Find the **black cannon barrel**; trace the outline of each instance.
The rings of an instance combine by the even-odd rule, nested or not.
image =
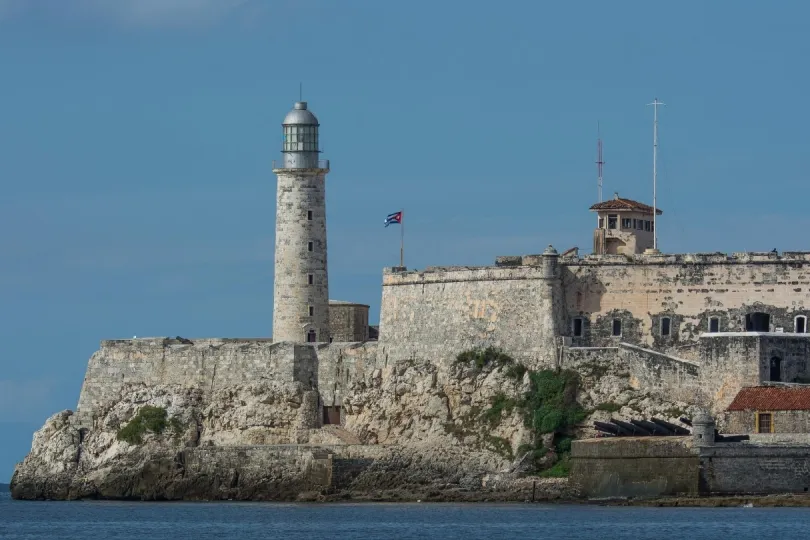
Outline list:
[[[635,435],[648,436],[652,434],[647,430],[642,427],[636,425],[611,418],[611,422],[617,425],[626,429]]]
[[[691,419],[685,417],[681,417],[680,416],[679,421],[690,427],[692,427],[692,423]]]
[[[594,426],[597,430],[615,435],[619,435],[619,429],[616,425],[603,422],[595,421]]]
[[[684,428],[660,419],[654,417],[650,419],[656,424],[672,431],[677,435],[690,435],[691,433],[690,431]]]
[[[674,435],[674,432],[647,420],[631,420],[631,424],[632,423],[641,427],[649,431],[652,435],[659,436],[669,436]]]

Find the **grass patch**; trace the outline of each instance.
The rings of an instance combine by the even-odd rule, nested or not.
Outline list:
[[[160,434],[164,432],[167,428],[171,428],[176,435],[181,433],[184,428],[181,421],[175,416],[169,420],[166,409],[147,405],[141,408],[135,416],[124,426],[117,432],[117,439],[133,445],[142,444],[144,435],[149,432]]]
[[[571,468],[570,459],[568,455],[566,455],[561,457],[553,466],[539,473],[539,476],[550,478],[563,478],[569,476]]]
[[[619,411],[622,407],[622,406],[614,402],[604,402],[606,403],[601,403],[597,405],[594,409],[596,411],[604,411],[612,413]]]
[[[502,456],[510,460],[514,459],[510,442],[504,438],[490,435],[484,435],[484,441],[485,445],[492,450]]]
[[[491,407],[482,413],[483,418],[491,425],[497,425],[501,420],[504,413],[508,414],[512,412],[518,404],[514,399],[507,397],[504,393],[499,393],[494,396],[492,400]]]

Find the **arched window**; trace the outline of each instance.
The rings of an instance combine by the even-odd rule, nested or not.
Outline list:
[[[794,333],[807,333],[807,319],[805,315],[800,315],[795,317],[794,322]]]
[[[777,382],[781,382],[781,358],[775,356],[770,359],[770,381]]]
[[[662,336],[670,336],[671,332],[671,317],[664,317],[661,319],[660,330]]]

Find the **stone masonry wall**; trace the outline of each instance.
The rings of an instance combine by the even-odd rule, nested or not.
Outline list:
[[[282,382],[301,382],[306,388],[317,389],[317,357],[311,346],[286,343],[274,343],[266,339],[213,339],[181,340],[166,338],[147,338],[143,339],[102,341],[100,350],[93,354],[89,361],[77,408],[79,419],[83,421],[100,405],[116,398],[124,384],[143,383],[149,385],[180,385],[199,388],[210,394],[223,387],[255,382],[265,379]]]
[[[771,329],[783,328],[786,332],[793,332],[795,316],[810,316],[810,253],[785,253],[780,256],[774,253],[743,253],[730,256],[721,254],[606,256],[560,260],[564,291],[567,321],[564,326],[568,335],[572,335],[571,320],[575,317],[583,317],[584,334],[576,344],[594,346],[611,346],[621,341],[665,351],[696,339],[703,332],[708,332],[709,317],[719,317],[719,332],[745,331],[745,314],[756,311],[770,314]],[[671,323],[671,336],[662,336],[660,320],[669,316]],[[612,321],[615,317],[622,320],[622,336],[612,336]]]
[[[773,433],[784,434],[810,434],[810,411],[798,410],[778,411],[764,410],[760,411],[748,410],[741,411],[730,411],[725,414],[725,431],[729,433],[742,434],[747,434],[756,433],[756,416],[757,412],[769,412],[772,416],[772,423]]]
[[[562,309],[562,297],[558,278],[546,279],[541,267],[523,267],[450,268],[430,269],[423,272],[386,272],[384,276],[380,326],[380,343],[395,346],[392,350],[402,357],[394,360],[417,358],[438,362],[451,360],[461,351],[475,347],[495,346],[501,348],[529,366],[553,366],[557,355],[556,338],[558,331],[556,314]]]
[[[810,456],[807,445],[798,445],[782,444],[762,445],[747,443],[730,443],[701,448],[700,452],[701,470],[701,492],[721,494],[760,494],[783,493],[804,493],[810,489]]]

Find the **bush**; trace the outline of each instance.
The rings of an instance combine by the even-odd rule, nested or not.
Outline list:
[[[623,407],[617,403],[611,402],[606,402],[597,405],[594,410],[597,411],[605,411],[611,413],[613,413],[618,411]]]
[[[566,454],[550,468],[539,473],[539,476],[544,477],[548,477],[561,478],[569,476],[571,467],[569,458]]]
[[[494,395],[490,408],[483,412],[483,417],[492,425],[499,423],[504,412],[508,414],[512,412],[517,405],[516,401],[502,393]]]
[[[183,428],[182,424],[179,419],[175,417],[167,421],[167,412],[164,408],[151,406],[148,405],[141,408],[135,416],[124,426],[117,432],[117,439],[134,445],[143,443],[143,436],[148,432],[159,434],[163,433],[167,427],[171,427],[177,434],[181,432]]]
[[[475,369],[479,371],[485,367],[495,367],[514,363],[514,360],[508,355],[493,347],[488,347],[485,349],[471,349],[458,354],[456,359],[455,364],[461,364],[472,365]]]

